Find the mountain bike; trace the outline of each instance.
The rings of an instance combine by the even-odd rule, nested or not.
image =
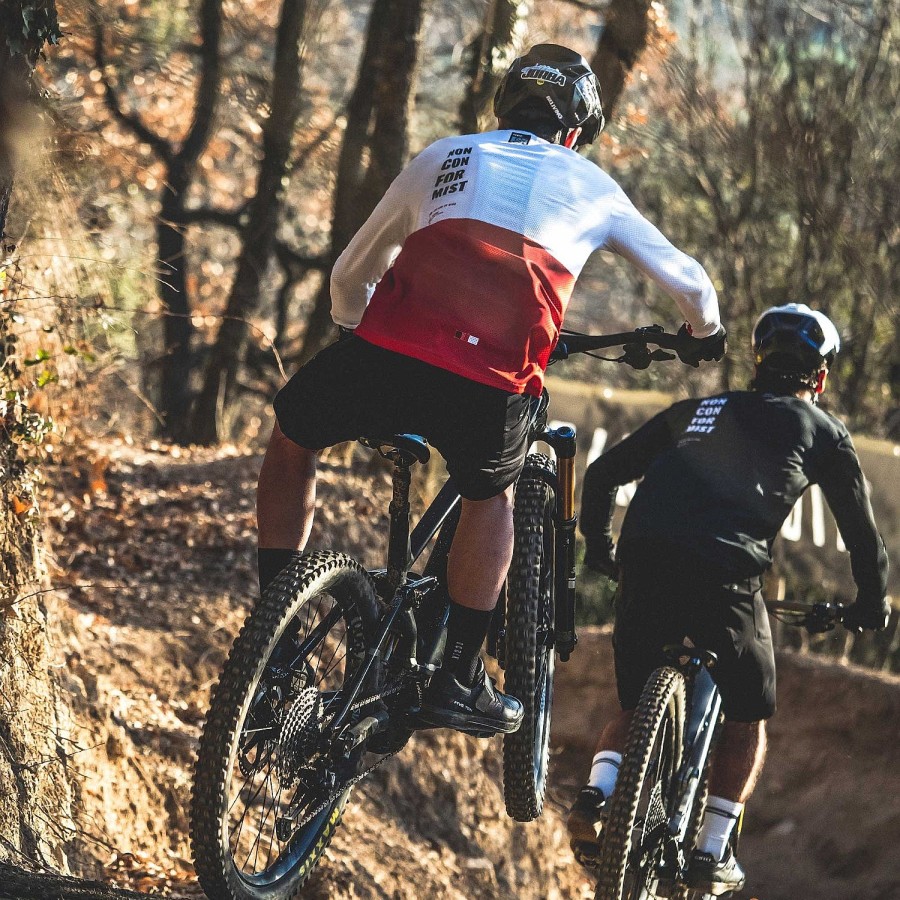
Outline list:
[[[716,655],[699,647],[677,646],[664,648],[668,662],[649,677],[633,716],[615,789],[610,798],[600,842],[595,900],[656,900],[663,897],[684,900],[713,900],[712,895],[689,889],[682,881],[697,838],[706,803],[706,786],[711,752],[723,720],[721,696],[709,671],[716,663]],[[782,601],[766,601],[769,613],[812,633],[828,632],[843,620],[845,606],[833,603],[804,604]],[[731,844],[736,850],[739,826]]]
[[[443,659],[450,602],[445,588],[447,556],[459,516],[460,495],[449,478],[411,531],[409,494],[413,466],[429,461],[430,449],[421,436],[402,434],[360,439],[393,463],[386,568],[368,571],[348,555],[330,551],[308,552],[281,572],[245,621],[214,689],[199,746],[192,793],[191,837],[197,875],[207,895],[215,900],[281,900],[295,896],[330,843],[354,785],[404,747],[415,728],[424,690]],[[526,717],[517,733],[504,737],[504,788],[508,812],[521,821],[535,818],[542,810],[546,781],[555,654],[566,661],[575,646],[575,429],[547,427],[547,393],[532,402],[530,438],[552,446],[557,460],[531,453],[516,486],[514,555],[507,583],[492,622],[488,648],[506,670],[505,689],[523,701]],[[655,326],[621,334],[598,336],[564,333],[553,358],[620,345],[624,352],[614,360],[644,369],[654,360],[675,358],[662,348],[678,349],[679,338]],[[430,546],[422,572],[412,569]]]

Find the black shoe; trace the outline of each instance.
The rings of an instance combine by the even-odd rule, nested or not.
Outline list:
[[[590,842],[597,843],[601,832],[606,799],[602,791],[595,787],[588,785],[581,789],[575,802],[569,811],[566,823],[571,842]]]
[[[485,738],[494,734],[515,732],[521,724],[524,714],[523,705],[516,698],[498,691],[484,669],[481,662],[472,686],[461,684],[452,674],[439,669],[433,677],[425,694],[418,718],[424,724],[439,727],[449,727]]]
[[[717,896],[741,889],[745,882],[745,874],[730,849],[722,860],[718,860],[710,853],[694,850],[684,880],[685,884],[690,888]]]
[[[568,813],[566,824],[570,839],[570,845],[576,859],[580,864],[589,868],[599,867],[599,856],[600,852],[599,837],[602,830],[606,802],[606,798],[600,789],[588,785],[582,788],[575,802]]]

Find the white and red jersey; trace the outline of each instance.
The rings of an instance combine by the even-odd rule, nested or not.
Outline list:
[[[540,394],[549,354],[554,347],[575,282],[590,254],[599,248],[614,251],[630,261],[672,295],[697,338],[711,335],[720,327],[716,292],[701,265],[672,245],[633,205],[613,179],[574,151],[520,131],[504,130],[442,139],[428,147],[403,170],[335,264],[331,282],[333,320],[372,343],[510,392]]]

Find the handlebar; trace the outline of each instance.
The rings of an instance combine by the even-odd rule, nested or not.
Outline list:
[[[793,626],[806,628],[810,633],[823,633],[834,629],[837,624],[842,623],[848,607],[840,603],[821,602],[813,604],[806,604],[780,600],[766,600],[765,604],[768,611],[782,621]]]
[[[666,333],[661,325],[653,325],[639,328],[633,331],[606,335],[589,335],[565,331],[561,332],[558,342],[550,356],[550,361],[564,360],[574,353],[589,353],[596,350],[621,346],[624,351],[623,356],[609,361],[623,362],[637,369],[645,369],[654,361],[670,360],[675,358],[674,354],[668,353],[664,350],[677,350],[680,344],[678,335]],[[663,349],[650,351],[646,345],[651,344]]]

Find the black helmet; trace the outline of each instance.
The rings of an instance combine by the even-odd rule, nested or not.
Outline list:
[[[569,130],[580,126],[582,130],[576,143],[577,147],[593,142],[605,124],[597,79],[587,61],[578,53],[556,44],[539,44],[514,61],[500,82],[494,98],[494,112],[498,119],[516,119],[516,113],[528,109],[547,113],[548,122],[558,122],[560,130]]]

